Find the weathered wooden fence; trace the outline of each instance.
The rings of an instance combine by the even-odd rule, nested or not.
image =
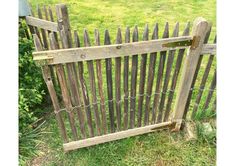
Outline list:
[[[188,23],[185,28],[182,35],[179,35],[179,23],[176,24],[172,34],[169,31],[169,26],[167,22],[161,39],[159,36],[158,24],[155,25],[151,38],[149,38],[149,28],[147,24],[143,33],[142,41],[140,41],[140,35],[136,25],[131,36],[130,28],[126,28],[124,36],[119,27],[117,31],[116,43],[111,44],[111,38],[108,30],[105,31],[104,40],[104,45],[101,44],[99,31],[95,29],[95,46],[91,46],[91,44],[87,30],[84,30],[83,38],[83,42],[81,42],[77,31],[72,32],[70,26],[67,8],[64,4],[60,4],[56,6],[56,14],[57,18],[55,19],[51,8],[44,7],[42,12],[39,7],[37,8],[38,18],[33,15],[26,17],[26,21],[33,36],[36,50],[33,55],[35,60],[41,65],[43,74],[53,105],[55,114],[64,143],[64,150],[67,151],[137,135],[152,132],[158,129],[166,128],[170,128],[175,131],[179,130],[183,119],[187,119],[187,115],[194,117],[198,111],[199,105],[202,98],[206,96],[205,103],[201,106],[203,110],[207,110],[210,103],[215,106],[215,101],[211,102],[213,95],[216,85],[216,71],[210,71],[211,67],[214,63],[213,59],[216,51],[216,44],[207,44],[211,30],[211,26],[204,18],[199,18],[194,22],[192,34],[190,36],[190,24]],[[201,66],[204,57],[205,62],[207,67]],[[193,94],[196,100],[192,102]],[[208,92],[206,86],[210,84]],[[212,79],[207,78],[213,74]],[[215,109],[213,106],[209,108]],[[202,76],[197,74],[202,73]]]

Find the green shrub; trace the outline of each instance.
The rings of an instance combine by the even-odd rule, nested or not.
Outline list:
[[[20,164],[21,164],[32,155],[36,154],[35,147],[37,143],[37,136],[41,134],[38,126],[34,124],[37,121],[44,111],[42,104],[45,98],[46,94],[46,89],[41,72],[41,69],[34,62],[32,58],[33,43],[31,39],[27,39],[24,35],[24,27],[20,27],[19,30],[19,89],[19,96],[18,100],[19,100],[18,104],[19,112],[19,142]]]

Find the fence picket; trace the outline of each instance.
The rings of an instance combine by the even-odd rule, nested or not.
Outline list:
[[[64,143],[67,143],[68,141],[68,139],[65,127],[64,122],[61,115],[59,103],[53,83],[51,79],[50,72],[48,66],[43,66],[42,69],[44,81],[45,81],[48,88],[49,93],[51,98],[54,109],[55,114],[60,130]],[[33,37],[34,42],[36,50],[37,51],[41,51],[43,49],[41,44],[40,40],[36,34],[34,34]]]
[[[166,95],[171,73],[173,63],[176,50],[170,50],[168,53],[168,57],[167,61],[165,74],[165,78],[163,86],[162,93],[159,106],[158,118],[158,122],[162,122],[163,111],[164,109]],[[172,36],[173,37],[178,37],[179,33],[179,23],[177,22],[174,29]]]
[[[208,110],[208,107],[213,95],[213,93],[216,87],[216,69],[214,72],[213,78],[211,83],[209,92],[206,99],[205,103],[203,107],[203,108],[204,113],[207,108]]]
[[[207,65],[204,72],[200,85],[199,91],[197,97],[193,108],[191,117],[194,118],[196,113],[201,100],[202,95],[204,90],[207,79],[209,75],[210,70],[214,57],[214,56],[215,55],[211,54],[208,60]],[[215,37],[214,43],[216,42],[216,38]]]
[[[124,82],[124,86],[123,84],[124,88],[123,87],[124,91],[124,117],[123,115],[124,119],[124,129],[127,129],[128,127],[128,113],[129,99],[128,101],[129,95],[129,88],[128,84],[129,80],[128,82],[129,76],[129,56],[125,56],[124,59],[124,73],[123,71],[124,77],[123,75]],[[129,27],[126,28],[125,37],[125,43],[130,43],[130,31]]]
[[[161,53],[160,51],[160,58],[158,68],[157,80],[156,85],[155,93],[154,97],[154,101],[152,111],[152,123],[153,125],[156,121],[156,114],[158,109],[158,105],[161,91],[161,87],[163,74],[165,62],[166,56],[167,51],[166,53],[166,51],[162,51]],[[169,36],[169,28],[168,21],[165,25],[164,33],[163,34],[163,38],[168,38]],[[157,122],[161,121],[160,120],[158,115],[158,117]]]
[[[41,29],[41,31],[43,42],[43,47],[46,49],[48,49],[48,43],[46,33],[44,29]],[[38,18],[39,17],[41,19],[43,19],[41,9],[39,5],[37,5]]]
[[[141,56],[140,73],[139,91],[138,106],[138,127],[140,127],[142,123],[142,109],[143,105],[144,91],[146,75],[146,71],[147,57],[148,54],[142,54]],[[149,24],[146,24],[143,35],[143,41],[147,41],[148,39],[149,32],[148,25]]]
[[[106,68],[106,77],[107,83],[108,99],[109,112],[110,124],[112,134],[114,132],[115,132],[114,114],[113,97],[113,89],[112,72],[112,60],[111,58],[107,58],[106,60],[105,58]],[[106,45],[110,45],[111,43],[110,39],[109,32],[108,30],[105,30],[105,39],[104,44]]]
[[[48,9],[49,13],[50,21],[53,22],[54,22],[54,18],[52,10],[50,6],[49,7]],[[53,32],[56,42],[57,47],[59,48],[59,43],[58,36],[56,32]]]
[[[132,67],[131,72],[132,70],[131,77],[131,89],[130,98],[131,96],[130,101],[130,128],[134,128],[135,124],[135,120],[136,104],[136,84],[137,80],[138,64],[138,55],[133,55],[132,58]],[[137,26],[135,26],[133,34],[133,42],[137,42],[138,40],[138,30]]]
[[[87,87],[84,76],[83,63],[84,62],[78,62],[78,77],[82,93],[83,97],[83,101],[86,114],[88,126],[89,133],[90,137],[94,137],[94,130],[92,124],[92,120],[90,104],[89,99]],[[74,35],[75,47],[80,47],[80,42],[79,37],[76,31],[74,31]]]
[[[119,58],[115,58],[115,87],[116,103],[116,108],[117,126],[117,130],[121,131],[121,87],[120,89],[121,83],[121,57],[117,57]],[[120,44],[122,43],[122,39],[121,30],[122,29],[118,28],[116,40],[116,44]]]
[[[179,74],[179,73],[181,66],[183,58],[184,52],[185,54],[185,49],[180,49],[178,53],[177,59],[176,61],[176,65],[174,71],[174,73],[172,77],[172,81],[171,86],[168,97],[165,113],[164,120],[165,123],[168,120],[170,111],[171,111],[171,107],[173,99],[174,93],[176,86]],[[182,36],[186,36],[189,35],[190,25],[190,23],[188,22],[182,35]]]
[[[146,98],[145,108],[144,125],[150,124],[149,123],[149,118],[150,106],[150,102],[152,93],[152,89],[154,78],[155,69],[157,54],[156,52],[154,53],[150,53],[149,67],[148,70],[148,76]],[[152,36],[152,39],[158,39],[158,23],[156,23],[154,29]]]
[[[95,121],[97,129],[98,136],[99,135],[101,135],[101,131],[100,120],[98,109],[97,98],[96,91],[95,78],[93,62],[91,59],[91,61],[87,61],[87,67],[89,75],[89,79],[91,91],[92,97],[92,104],[94,109]],[[87,30],[84,30],[84,43],[85,47],[90,47],[90,42]]]
[[[103,84],[102,73],[102,69],[101,60],[96,60],[96,69],[98,84],[98,88],[100,99],[100,105],[102,121],[102,126],[104,134],[108,133],[107,132],[107,128],[106,115],[105,102],[105,98],[103,90]],[[95,42],[98,47],[100,44],[100,37],[99,32],[96,28],[95,33]]]

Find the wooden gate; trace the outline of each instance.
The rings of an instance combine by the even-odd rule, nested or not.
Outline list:
[[[130,28],[126,27],[125,35],[122,35],[121,29],[118,28],[115,44],[111,44],[111,38],[108,30],[105,31],[104,40],[104,45],[101,44],[99,31],[95,29],[95,46],[91,46],[91,42],[87,30],[85,30],[82,38],[83,42],[80,41],[77,31],[72,32],[70,26],[67,8],[64,4],[58,4],[56,8],[57,22],[54,22],[52,9],[44,7],[44,15],[38,6],[38,18],[31,16],[26,17],[26,21],[33,36],[36,50],[33,54],[34,58],[42,67],[43,74],[53,105],[55,114],[64,144],[64,150],[67,151],[142,134],[152,132],[158,129],[169,128],[175,131],[179,130],[183,119],[187,113],[188,101],[198,68],[202,55],[207,54],[214,55],[216,50],[216,44],[206,44],[209,37],[211,25],[203,18],[199,18],[194,22],[192,35],[189,35],[189,22],[186,26],[183,34],[179,37],[179,24],[177,23],[172,34],[169,34],[169,26],[167,22],[161,39],[159,39],[158,24],[155,25],[151,39],[149,37],[149,29],[147,25],[144,30],[142,39],[144,40],[139,42],[139,33],[136,25],[131,36]],[[184,65],[180,74],[181,64]],[[181,83],[177,86],[178,79]],[[205,72],[208,76],[208,68]],[[183,56],[187,50],[186,57]],[[43,14],[46,19],[43,19]]]

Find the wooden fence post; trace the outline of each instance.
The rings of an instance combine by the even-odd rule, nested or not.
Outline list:
[[[175,110],[174,108],[175,112],[173,119],[174,122],[176,122],[175,129],[173,129],[173,131],[177,131],[180,129],[184,112],[188,96],[193,78],[199,58],[202,50],[204,39],[206,35],[208,28],[209,25],[207,21],[203,18],[199,17],[194,21],[193,28],[192,37],[193,35],[193,40],[192,45],[188,51],[185,60],[182,72],[181,79],[179,86],[179,90],[176,99]]]

